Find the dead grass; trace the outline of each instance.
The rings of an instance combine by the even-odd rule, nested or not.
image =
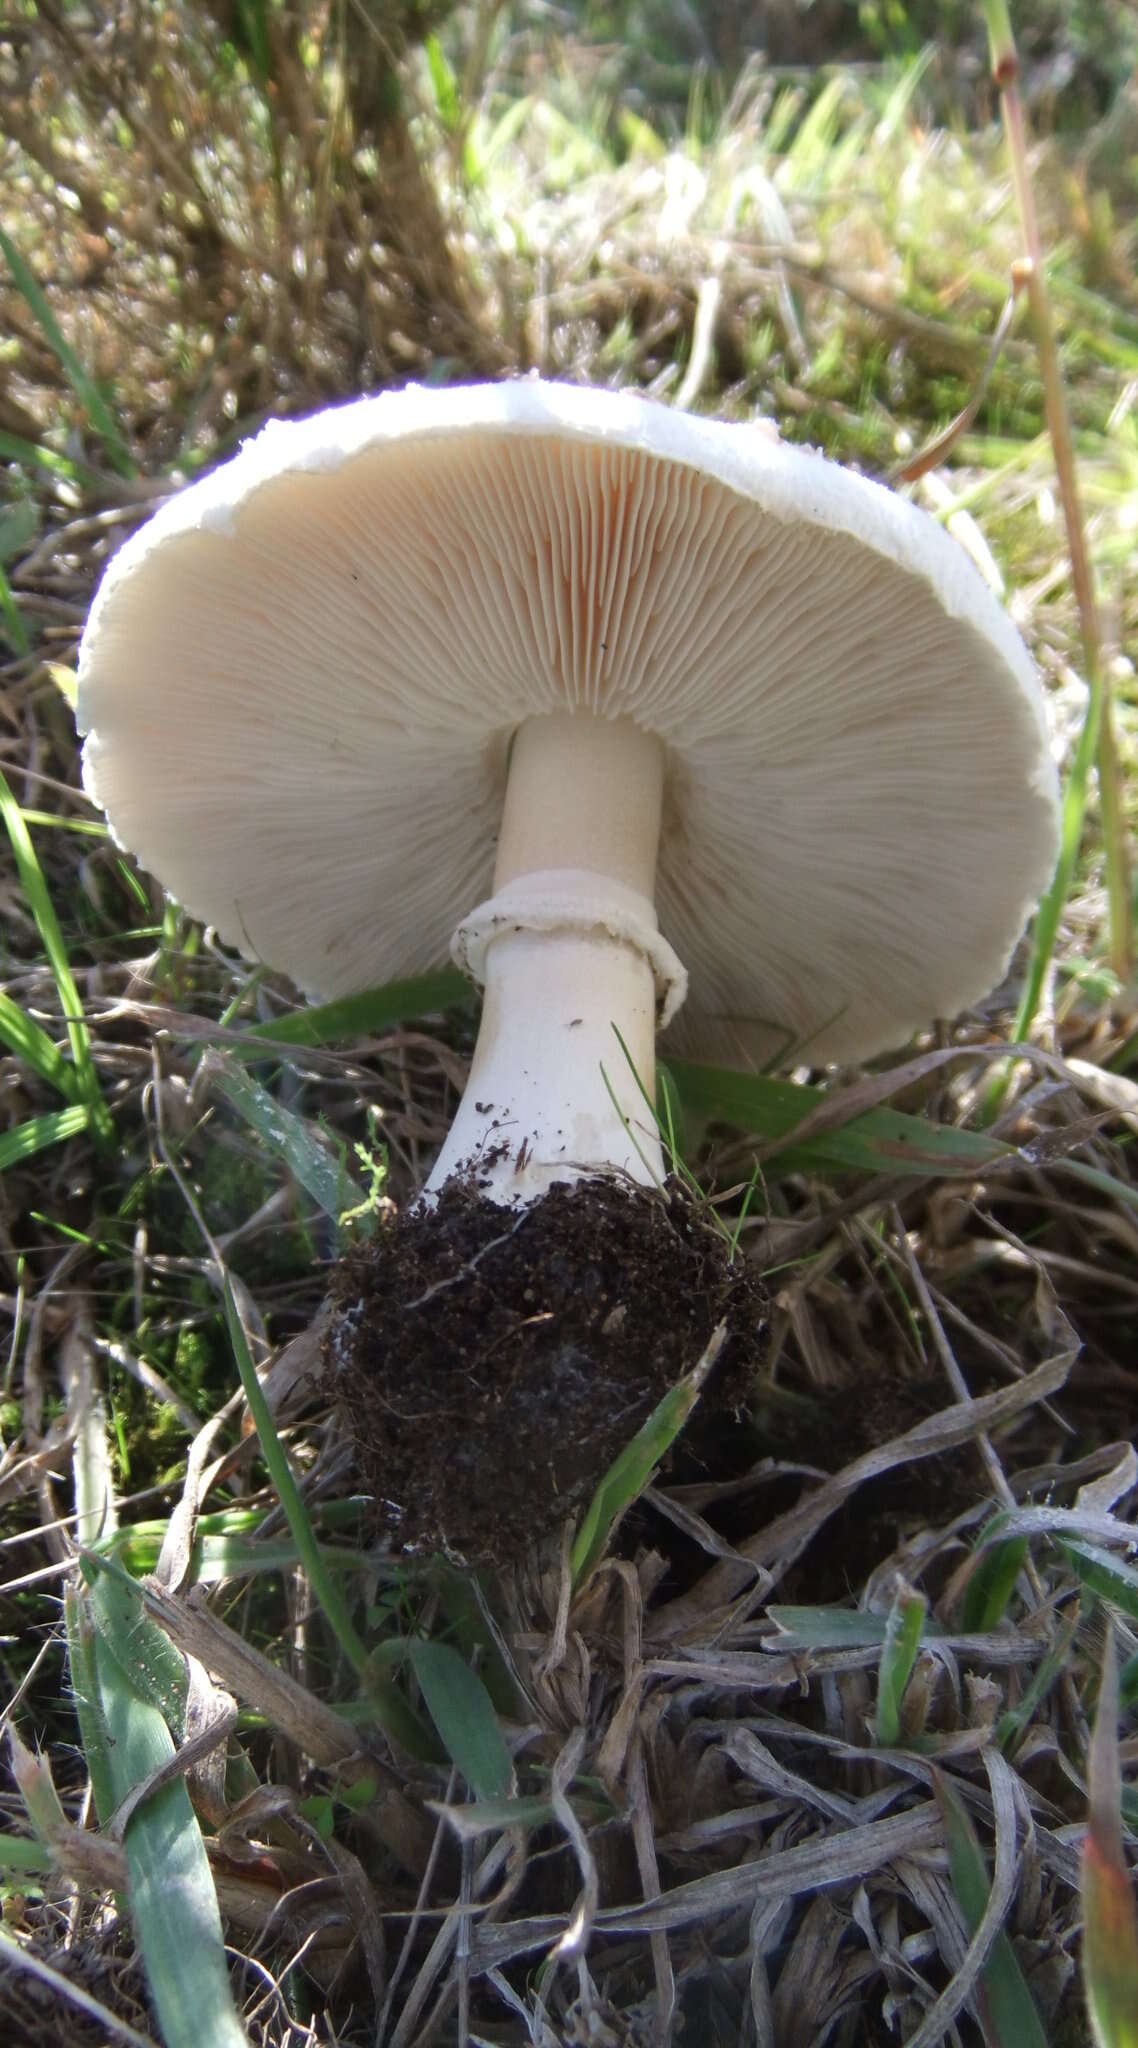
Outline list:
[[[978,2041],[1003,1927],[1050,2042],[1088,2039],[1075,1972],[1088,1748],[1108,1629],[1122,1652],[1124,1713],[1138,1696],[1134,1338],[1138,1324],[1135,1002],[1102,965],[1103,903],[1094,816],[1064,927],[1055,996],[1002,1114],[1008,1154],[973,1179],[764,1171],[765,1205],[741,1232],[774,1294],[756,1415],[741,1429],[704,1422],[624,1522],[606,1560],[574,1591],[567,1544],[477,1583],[362,1547],[345,1443],[311,1399],[312,1335],[338,1233],[227,1100],[202,1054],[292,1007],[286,987],[231,960],[85,824],[69,712],[44,663],[69,664],[96,577],[128,528],[238,421],[415,374],[516,370],[634,384],[723,413],[755,414],[884,473],[944,425],[978,376],[1017,243],[995,139],[923,130],[912,82],[841,81],[819,110],[750,77],[709,144],[672,145],[590,103],[586,62],[531,72],[521,119],[489,71],[457,130],[418,68],[388,157],[351,148],[324,78],[266,116],[250,84],[220,95],[201,39],[184,38],[128,131],[119,104],[144,69],[133,15],[97,37],[41,4],[38,24],[0,35],[11,105],[5,161],[20,240],[67,335],[108,396],[140,474],[119,476],[23,298],[5,284],[0,429],[66,466],[6,450],[11,508],[31,507],[33,524],[3,562],[32,642],[2,666],[0,765],[26,811],[76,979],[116,1143],[103,1154],[82,1134],[10,1167],[0,1184],[0,1284],[12,1328],[0,1422],[6,1711],[49,1760],[66,1818],[38,1867],[6,1866],[2,1991],[18,2039],[154,2037],[132,1956],[118,1843],[93,1830],[57,1615],[99,1439],[149,1615],[240,1709],[223,1792],[191,1770],[251,2038],[266,2043],[772,2043],[784,2048]],[[1128,761],[1134,758],[1138,338],[1133,232],[1088,190],[1075,146],[1040,159],[1058,308]],[[1017,329],[954,462],[916,488],[996,576],[1052,687],[1060,749],[1068,759],[1084,701],[1031,353]],[[422,1179],[461,1086],[470,1022],[459,1014],[280,1053],[260,1077],[331,1149],[386,1148],[385,1198],[401,1202]],[[337,1578],[427,1747],[387,1736],[297,1563],[234,1381],[219,1254],[320,1542],[359,1549]],[[833,1078],[834,1125],[885,1099],[948,1126],[973,1121],[1015,986],[909,1065]],[[475,1666],[510,1755],[512,1808],[474,1791],[471,1752],[437,1737],[410,1644],[456,1645]],[[5,993],[58,1039],[61,1000],[25,890],[4,865]],[[955,1887],[944,1785],[976,1826],[995,1874],[979,1932]],[[915,1588],[929,1616],[888,1730],[886,1633]],[[6,1130],[59,1107],[26,1058],[0,1058]],[[451,234],[394,231],[404,177],[426,208],[440,204],[406,152],[413,136],[434,168]],[[694,1162],[711,1188],[747,1180],[755,1147],[713,1130]],[[12,1837],[30,1834],[14,1781],[1,1796]],[[80,2018],[60,1977],[91,1995],[105,2016]],[[179,1187],[189,1187],[216,1247],[205,1244]]]

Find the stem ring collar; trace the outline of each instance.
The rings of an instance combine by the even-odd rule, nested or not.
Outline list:
[[[516,877],[486,901],[474,908],[457,927],[451,942],[451,956],[457,966],[479,985],[485,984],[487,951],[495,938],[510,929],[553,934],[603,934],[635,950],[651,967],[655,985],[658,1027],[663,1030],[681,1008],[689,987],[687,972],[676,953],[659,932],[655,910],[650,900],[638,891],[592,870],[564,868],[538,871]]]

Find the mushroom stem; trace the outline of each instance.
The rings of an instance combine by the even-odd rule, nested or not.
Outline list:
[[[654,896],[664,777],[664,749],[659,737],[638,727],[631,718],[606,719],[591,713],[556,713],[527,719],[513,735],[494,877],[495,890],[537,870],[584,869],[626,885],[651,901]]]
[[[424,1194],[429,1201],[448,1178],[469,1171],[488,1200],[517,1206],[539,1199],[554,1182],[614,1172],[641,1186],[662,1180],[664,1169],[658,1131],[648,1106],[655,1093],[655,1028],[678,1008],[687,987],[683,968],[659,934],[652,895],[662,795],[663,753],[660,742],[628,721],[557,714],[527,721],[514,738],[495,878],[497,894],[463,921],[453,940],[454,958],[485,986],[482,1019],[467,1089]]]

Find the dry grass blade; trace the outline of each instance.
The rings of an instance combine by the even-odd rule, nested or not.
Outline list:
[[[1052,1534],[1058,1536],[1097,1538],[1105,1542],[1113,1541],[1131,1549],[1136,1541],[1133,1524],[1091,1506],[1068,1509],[1040,1506],[1009,1509],[994,1516],[981,1533],[980,1545],[1015,1540],[1024,1535]]]
[[[104,2005],[71,1981],[66,1975],[23,1947],[6,1928],[0,1926],[0,1981],[7,1968],[24,1971],[49,1988],[63,2010],[74,2008],[102,2030],[102,2038],[106,2043],[123,2042],[130,2048],[154,2048],[153,2038],[141,2034],[121,2020]]]
[[[996,325],[987,357],[975,387],[962,411],[945,428],[913,456],[900,464],[894,474],[894,481],[915,482],[942,463],[962,434],[973,425],[979,413],[995,367],[1010,332],[1017,308],[1017,292],[1014,288],[1005,303]]]
[[[799,1555],[814,1535],[860,1485],[898,1465],[943,1453],[1000,1426],[1057,1392],[1067,1378],[1075,1354],[1063,1351],[1011,1386],[942,1411],[927,1421],[854,1461],[753,1537],[739,1543],[738,1551],[751,1567],[784,1566]],[[745,1583],[745,1567],[724,1559],[707,1573],[694,1593],[678,1597],[656,1613],[651,1634],[657,1642],[673,1639],[694,1626],[704,1626],[708,1612],[730,1600]]]
[[[582,1760],[587,1740],[585,1729],[578,1728],[571,1733],[554,1763],[550,1781],[550,1795],[555,1814],[573,1849],[581,1879],[581,1890],[572,1912],[557,1939],[554,1953],[557,1958],[567,1958],[585,1950],[595,1918],[599,1901],[599,1877],[595,1856],[568,1796],[568,1789]]]
[[[626,1772],[632,1831],[643,1895],[647,1903],[657,1899],[661,1892],[660,1872],[651,1802],[642,1741],[638,1737],[633,1743]],[[676,2014],[677,1987],[675,1973],[666,1933],[660,1929],[649,1935],[655,1983],[655,2009],[657,2036],[663,2048],[670,2042]]]
[[[465,1917],[460,1904],[446,1916],[429,1949],[397,2023],[390,2033],[389,2048],[417,2048],[418,2042],[429,2040],[432,2032],[429,2022],[419,2031],[423,2013],[439,1979],[443,1980],[437,1997],[436,2012],[444,2013],[454,1990],[453,1974],[444,1975],[459,1941],[459,1931]],[[504,1840],[492,1846],[474,1872],[470,1884],[471,1897],[476,1901],[488,1890],[499,1874],[511,1850]]]
[[[832,1837],[817,1837],[788,1850],[775,1851],[753,1861],[691,1881],[639,1906],[599,1909],[594,1922],[598,1933],[615,1934],[678,1930],[752,1904],[755,1900],[802,1896],[825,1886],[863,1879],[899,1855],[930,1847],[939,1838],[940,1824],[935,1806],[926,1802],[897,1817],[847,1829]],[[561,1919],[547,1917],[480,1929],[475,1941],[475,1959],[480,1969],[495,1966],[558,1941],[564,1930]]]
[[[168,1519],[155,1569],[156,1582],[168,1593],[177,1594],[185,1583],[191,1569],[195,1537],[208,1461],[234,1401],[195,1432],[186,1461],[186,1474],[180,1497]]]
[[[826,1818],[844,1825],[854,1823],[855,1805],[847,1796],[834,1793],[781,1765],[771,1751],[750,1728],[737,1727],[730,1730],[726,1740],[726,1751],[747,1777],[766,1791],[820,1812]]]
[[[31,1827],[44,1843],[50,1843],[57,1832],[66,1826],[66,1817],[53,1780],[50,1767],[38,1753],[31,1751],[23,1741],[14,1722],[9,1721],[6,1729],[10,1767]]]

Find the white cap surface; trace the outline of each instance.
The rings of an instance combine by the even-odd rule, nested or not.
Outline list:
[[[1056,856],[1057,796],[1039,684],[1023,644],[963,551],[931,519],[883,488],[751,428],[695,419],[633,395],[525,382],[391,393],[264,431],[231,462],[169,502],[115,557],[96,597],[81,649],[78,699],[86,783],[117,835],[193,914],[315,995],[334,996],[440,965],[459,920],[489,894],[511,735],[523,719],[557,709],[631,718],[663,738],[667,763],[656,898],[661,932],[689,969],[690,997],[671,1038],[693,1050],[751,1059],[796,1050],[813,1061],[866,1056],[980,997],[998,980]]]

